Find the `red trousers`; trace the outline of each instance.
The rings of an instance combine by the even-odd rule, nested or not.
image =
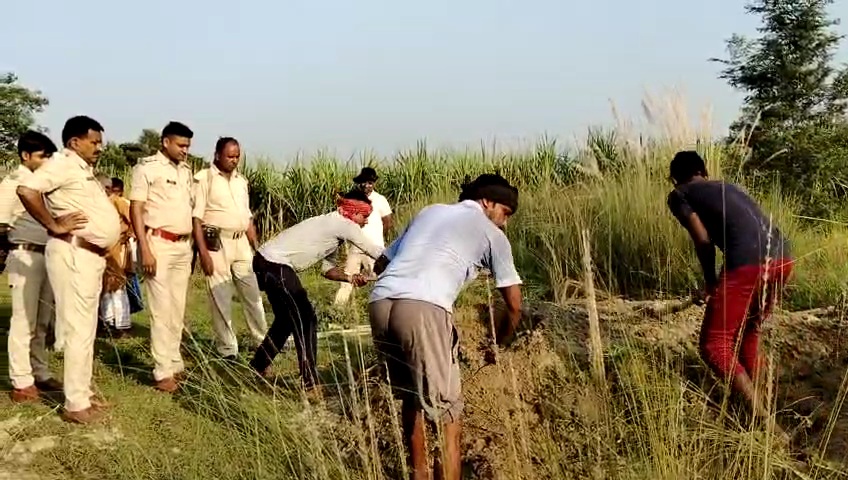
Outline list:
[[[718,285],[708,302],[700,336],[700,348],[702,359],[724,380],[738,374],[747,373],[751,378],[755,378],[760,367],[760,358],[758,352],[759,336],[762,323],[770,314],[774,304],[781,294],[787,278],[791,273],[793,263],[792,259],[776,259],[770,261],[768,265],[739,267],[730,271],[722,271]]]

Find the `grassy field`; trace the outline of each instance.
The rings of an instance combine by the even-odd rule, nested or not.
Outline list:
[[[707,156],[713,175],[743,181],[727,168],[733,155],[680,121],[679,105],[645,105],[656,134],[648,139],[629,135],[626,126],[594,133],[586,145],[565,155],[552,144],[542,143],[535,151],[493,155],[488,152],[432,152],[421,146],[378,167],[382,177],[377,187],[396,207],[400,226],[421,206],[434,201],[454,201],[463,176],[495,170],[521,186],[520,209],[507,228],[533,316],[541,325],[529,330],[491,366],[481,360],[492,293],[482,278],[467,288],[458,301],[457,320],[462,336],[462,367],[467,416],[463,438],[465,478],[659,478],[818,479],[847,477],[848,421],[841,410],[846,394],[841,314],[809,322],[782,315],[767,338],[776,362],[770,399],[782,425],[794,434],[791,447],[780,446],[768,425],[753,425],[719,393],[696,353],[698,309],[675,316],[654,317],[618,298],[653,299],[685,295],[699,285],[697,264],[685,234],[666,211],[666,167],[675,150],[695,147]],[[197,276],[190,290],[187,315],[192,333],[183,343],[190,370],[187,387],[171,397],[152,390],[146,311],[134,316],[137,336],[117,341],[98,340],[94,383],[113,405],[104,424],[81,427],[60,423],[55,403],[14,407],[5,397],[0,400],[0,478],[215,479],[384,479],[403,478],[406,466],[397,421],[397,405],[389,400],[369,336],[331,335],[320,339],[320,372],[326,391],[324,404],[308,404],[298,388],[294,350],[289,348],[273,365],[278,380],[272,385],[258,381],[242,367],[222,363],[212,351],[207,296]],[[842,307],[848,271],[844,225],[798,219],[793,200],[776,192],[754,192],[792,242],[798,263],[782,308]],[[295,221],[331,209],[333,192],[346,188],[359,166],[318,157],[312,164],[279,169],[249,161],[247,168],[257,217],[266,236]],[[605,381],[593,381],[588,359],[581,240],[581,231],[588,230],[601,316]],[[337,285],[309,271],[303,277],[319,313],[323,329],[366,324],[365,291],[357,291],[353,306],[339,310],[330,306]],[[9,296],[6,287],[0,288],[0,333],[8,324]],[[244,342],[246,330],[237,304],[236,325]]]
[[[746,415],[723,397],[698,359],[693,335],[699,318],[654,320],[641,313],[603,313],[607,382],[593,383],[588,362],[585,310],[538,303],[545,327],[525,336],[511,349],[502,351],[497,367],[482,363],[479,348],[486,336],[486,317],[478,312],[488,303],[485,282],[476,282],[459,299],[457,320],[462,332],[462,364],[467,417],[463,440],[465,478],[663,478],[848,478],[844,446],[848,435],[836,425],[847,421],[840,408],[847,389],[840,384],[842,357],[833,354],[807,368],[834,368],[829,389],[790,394],[798,377],[795,371],[778,376],[772,403],[784,427],[794,432],[794,448],[784,448],[766,426],[747,424]],[[58,420],[58,399],[33,406],[15,406],[0,397],[0,478],[17,479],[265,479],[288,478],[387,479],[403,477],[404,465],[396,414],[398,405],[390,402],[368,336],[332,336],[320,338],[319,370],[326,391],[324,404],[309,404],[299,390],[294,350],[288,347],[273,366],[277,378],[273,385],[259,381],[242,367],[222,363],[211,349],[206,295],[197,276],[190,291],[188,316],[193,334],[184,341],[189,374],[186,388],[172,397],[152,389],[145,312],[134,317],[136,337],[119,340],[98,339],[95,383],[98,391],[113,404],[104,423],[87,426],[73,426]],[[356,292],[354,308],[340,312],[329,306],[336,286],[312,273],[305,276],[326,331],[331,322],[363,323],[364,291]],[[827,331],[812,339],[813,327],[802,337],[786,341],[828,345]],[[0,332],[8,322],[8,291],[3,288]],[[823,397],[806,411],[796,404],[811,394]],[[240,310],[236,309],[236,323],[242,343],[247,334]],[[55,358],[54,371],[61,372],[61,359]],[[789,336],[783,331],[769,338]]]
[[[151,388],[152,381],[147,312],[134,315],[134,336],[121,340],[97,339],[96,388],[113,404],[107,424],[97,427],[78,428],[60,422],[55,411],[59,403],[48,401],[36,406],[14,406],[5,395],[0,401],[0,418],[5,420],[14,439],[53,437],[50,446],[26,468],[39,478],[251,478],[247,465],[262,460],[255,457],[269,448],[276,451],[275,445],[255,446],[245,444],[233,430],[243,413],[239,408],[248,408],[251,402],[266,403],[263,407],[272,408],[279,404],[302,408],[297,390],[298,378],[294,350],[288,347],[274,367],[280,374],[278,396],[265,397],[245,368],[222,363],[211,345],[212,331],[208,322],[209,304],[201,277],[195,275],[189,295],[187,317],[191,323],[192,335],[184,340],[184,353],[191,375],[186,392],[172,397],[158,393]],[[347,373],[337,338],[322,339],[320,356],[322,382],[343,384]],[[334,294],[333,286],[314,275],[306,285],[324,301]],[[1,296],[3,307],[0,329],[5,337],[8,321],[10,297],[4,285]],[[241,343],[248,341],[240,306],[236,304],[236,323]],[[0,452],[15,458],[11,445],[0,432]],[[240,386],[252,392],[239,399],[227,397]],[[253,427],[258,435],[264,421],[257,409]],[[321,317],[325,320],[340,316],[323,308]],[[4,349],[0,368],[9,371]],[[54,371],[61,374],[61,361],[54,358]],[[272,474],[277,468],[270,468],[266,478],[282,478]],[[4,373],[3,392],[11,389]],[[242,358],[248,360],[247,347],[242,347]],[[279,453],[267,460],[277,463]],[[4,477],[0,466],[0,478],[22,478],[14,476]],[[240,407],[229,402],[246,402]],[[306,432],[292,432],[295,437]],[[13,465],[15,460],[3,459]],[[231,416],[222,422],[222,416]]]

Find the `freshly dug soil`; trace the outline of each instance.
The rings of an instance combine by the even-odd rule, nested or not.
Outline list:
[[[461,344],[460,358],[464,404],[462,443],[464,478],[497,479],[534,478],[609,478],[610,472],[629,468],[618,455],[609,453],[615,446],[601,444],[600,438],[616,437],[592,434],[609,427],[608,418],[624,416],[622,412],[603,412],[608,402],[591,383],[588,355],[588,315],[582,302],[567,305],[535,304],[523,318],[519,335],[509,347],[498,349],[496,363],[491,361],[490,309],[486,304],[460,308],[455,317]],[[764,326],[763,347],[774,359],[778,421],[792,436],[792,451],[802,462],[805,456],[822,456],[846,470],[848,447],[848,415],[840,410],[839,393],[848,363],[843,335],[847,322],[838,312],[828,310],[796,313],[777,311]],[[678,359],[685,366],[682,381],[713,396],[717,383],[698,357],[698,336],[704,308],[685,301],[655,302],[633,302],[613,298],[597,303],[607,366],[608,395],[619,387],[609,359],[620,351],[634,348]],[[369,372],[369,401],[359,405],[359,416],[375,440],[384,471],[402,478],[400,442],[399,403],[391,401],[379,367]],[[703,411],[703,397],[692,399],[692,411]],[[503,315],[503,305],[498,300],[493,308],[495,317]]]

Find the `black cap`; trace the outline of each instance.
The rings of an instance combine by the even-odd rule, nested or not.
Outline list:
[[[353,178],[354,183],[376,182],[379,177],[374,169],[370,167],[364,167],[357,176]]]
[[[473,181],[467,176],[461,187],[461,193],[459,197],[459,201],[468,200],[477,200],[486,199],[507,206],[515,213],[518,208],[518,189],[510,185],[508,181],[498,174],[482,174]]]

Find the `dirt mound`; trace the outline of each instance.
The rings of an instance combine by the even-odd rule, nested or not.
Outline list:
[[[457,325],[461,333],[463,381],[465,408],[463,443],[465,461],[473,470],[475,478],[543,478],[551,475],[538,453],[547,448],[536,441],[550,438],[545,410],[555,401],[556,416],[570,418],[577,435],[599,419],[599,399],[591,397],[592,389],[579,387],[588,380],[588,314],[580,303],[565,306],[536,305],[522,322],[523,332],[510,348],[500,350],[497,365],[486,362],[486,349],[490,342],[488,305],[479,305],[476,310],[462,310],[457,316]],[[763,337],[764,348],[775,360],[779,420],[793,435],[794,450],[842,461],[848,446],[848,416],[840,411],[840,391],[848,358],[844,351],[846,319],[831,309],[792,313],[777,311],[764,326]],[[680,357],[700,373],[687,380],[706,390],[706,383],[715,383],[698,358],[697,347],[703,308],[686,301],[656,302],[633,302],[611,298],[598,305],[607,356],[624,344]],[[596,475],[585,462],[558,474],[584,478]],[[579,458],[586,452],[562,450],[586,448],[575,441],[573,446],[557,445],[558,453]],[[551,391],[551,378],[569,375],[568,388]],[[564,367],[563,358],[582,368],[583,377]],[[502,305],[496,304],[495,315],[501,315]]]
[[[479,305],[474,309],[460,310],[456,318],[461,337],[460,359],[463,373],[464,420],[463,445],[464,462],[472,471],[474,478],[498,479],[517,478],[541,478],[550,477],[542,473],[546,459],[540,452],[538,442],[545,438],[544,412],[550,399],[549,376],[561,374],[564,369],[562,359],[551,345],[549,336],[543,332],[545,325],[553,322],[570,326],[573,334],[567,344],[579,351],[585,343],[586,312],[575,308],[535,308],[522,319],[521,332],[512,344],[498,351],[495,364],[488,358],[491,344],[489,305]],[[575,390],[558,392],[556,402],[560,407],[569,406],[575,415],[586,422],[597,416],[593,399]],[[586,477],[582,466],[576,465],[573,474]],[[502,305],[496,304],[494,316],[502,315]]]
[[[627,442],[627,413],[602,411],[610,405],[629,408],[598,397],[605,394],[590,384],[588,314],[581,301],[566,305],[535,304],[524,317],[516,340],[507,348],[499,349],[496,364],[487,357],[491,343],[489,306],[484,304],[459,308],[455,317],[460,337],[460,360],[465,404],[462,441],[465,478],[503,479],[520,478],[600,478],[631,466],[615,464],[627,456],[602,441]],[[831,310],[793,313],[777,311],[764,327],[763,343],[776,362],[778,421],[793,435],[794,451],[842,462],[848,443],[848,416],[840,412],[840,393],[846,362],[843,345],[844,318]],[[659,302],[633,302],[620,299],[606,299],[598,305],[611,396],[619,386],[612,366],[620,352],[638,351],[673,359],[675,366],[666,374],[683,376],[673,382],[690,384],[694,391],[712,392],[716,382],[698,357],[698,336],[704,308],[685,301]],[[402,457],[398,404],[392,401],[378,371],[370,371],[368,400],[346,410],[365,425],[364,435],[374,438],[383,468],[402,477]],[[695,395],[685,403],[692,413],[703,412],[703,396]],[[361,444],[352,433],[336,432],[337,438],[351,438],[350,454]],[[493,315],[502,316],[503,305],[497,300]],[[589,438],[604,428],[608,429],[605,434]],[[610,417],[617,423],[610,427]]]

